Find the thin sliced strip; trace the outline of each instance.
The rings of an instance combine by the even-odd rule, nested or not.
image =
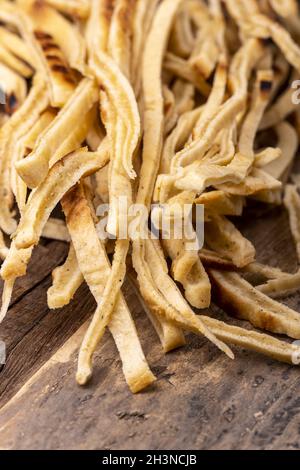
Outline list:
[[[29,152],[32,151],[35,146],[37,140],[42,132],[46,131],[45,130],[51,123],[56,116],[56,112],[53,110],[48,109],[43,113],[41,114],[39,118],[36,122],[26,134],[26,135],[24,139],[24,144],[26,148]]]
[[[27,248],[37,244],[41,235],[43,229],[52,211],[57,204],[68,190],[78,182],[82,177],[87,176],[95,172],[104,166],[107,162],[105,158],[97,153],[88,152],[84,147],[67,156],[53,166],[44,182],[31,194],[17,229],[14,239],[17,249]]]
[[[67,258],[64,264],[54,269],[52,273],[52,284],[47,293],[47,301],[49,309],[57,309],[69,304],[73,298],[76,292],[84,281],[84,279],[79,267],[74,247],[71,242]]]
[[[142,78],[141,67],[140,65],[142,60],[144,44],[150,29],[151,25],[159,0],[137,0],[134,12],[133,21],[132,51],[131,56],[131,73],[130,73],[134,88],[137,97],[140,95]]]
[[[141,172],[140,173],[140,182],[137,198],[137,204],[145,204],[149,209],[151,202],[156,178],[159,168],[162,149],[162,140],[164,120],[163,111],[163,101],[161,80],[162,66],[164,56],[173,20],[181,0],[165,0],[159,7],[157,11],[147,40],[144,54],[143,71],[144,113],[144,126],[145,130]]]
[[[164,64],[164,68],[178,77],[192,83],[195,87],[204,97],[208,97],[210,92],[210,86],[200,74],[193,70],[189,62],[175,55],[170,52],[167,52],[165,58]]]
[[[181,251],[178,256],[173,258],[172,269],[174,280],[181,283],[184,289],[187,301],[195,308],[201,309],[209,307],[211,300],[211,287],[209,279],[198,254],[198,251],[194,250],[190,250],[185,246],[190,242],[184,243]]]
[[[278,298],[290,295],[296,292],[300,289],[300,272],[298,271],[297,273],[288,275],[288,274],[283,276],[278,279],[273,279],[264,284],[262,284],[256,287],[259,291],[273,298]]]
[[[133,251],[135,252],[133,258],[134,267],[137,273],[141,293],[145,301],[154,312],[160,316],[180,327],[198,334],[204,335],[206,337],[221,350],[226,353],[228,357],[233,358],[231,350],[222,343],[217,340],[215,336],[211,334],[210,330],[206,329],[202,323],[200,318],[196,316],[185,300],[174,282],[168,275],[166,262],[158,253],[151,240],[146,240],[145,244],[138,242],[133,244]],[[147,254],[142,253],[137,256],[136,250],[146,250]]]
[[[62,142],[74,129],[74,123],[78,126],[84,119],[88,112],[98,100],[98,95],[96,86],[94,81],[87,78],[81,82],[68,102],[53,121],[40,136],[32,153],[27,157],[16,164],[17,171],[22,178],[30,188],[37,187],[45,178],[48,172],[50,159],[58,149]]]
[[[193,131],[193,140],[201,138],[210,121],[215,115],[216,112],[219,108],[224,100],[228,75],[226,64],[222,58],[223,61],[218,65],[214,78],[212,89],[207,101],[204,106],[203,111],[197,122]]]
[[[105,51],[108,44],[109,34],[109,21],[111,14],[111,5],[105,0],[94,0],[94,2],[88,28],[88,46],[90,57],[90,66],[101,87],[105,89],[109,99],[111,108],[118,111],[118,118],[124,128],[126,125],[126,140],[121,143],[121,148],[118,155],[117,162],[119,167],[119,160],[122,160],[122,165],[129,178],[135,178],[136,174],[133,168],[133,156],[139,141],[141,128],[138,107],[135,98],[134,92],[129,82],[118,66]]]
[[[169,200],[170,231],[168,230],[167,236],[162,236],[162,246],[172,261],[171,272],[173,279],[183,285],[186,299],[193,307],[200,309],[209,307],[211,300],[211,287],[210,282],[204,268],[198,255],[198,242],[197,235],[192,227],[187,227],[187,221],[189,216],[185,208],[189,207],[189,213],[196,195],[192,192],[186,194],[182,193],[176,197]],[[179,209],[179,219],[176,213],[177,209]],[[167,216],[165,212],[164,216],[165,220]],[[178,228],[180,233],[176,233]],[[183,208],[184,214],[182,213]]]
[[[33,32],[32,23],[30,19],[22,10],[23,9],[19,8],[20,0],[18,0],[18,4],[3,0],[1,1],[0,20],[5,24],[7,23],[17,29],[21,36],[25,41],[28,52],[31,56],[32,62],[35,66],[35,69],[43,74],[46,73],[46,67],[44,61],[41,57],[41,53],[40,49]]]
[[[237,273],[213,270],[209,270],[209,274],[214,288],[214,296],[215,302],[227,312],[236,315],[237,317],[248,321],[256,327],[270,331],[274,333],[285,334],[290,337],[296,339],[300,339],[300,314],[284,305],[279,303],[265,295],[252,286]]]
[[[4,125],[0,131],[0,197],[2,201],[0,208],[0,227],[8,234],[12,234],[16,228],[16,223],[10,210],[13,202],[13,196],[11,186],[11,173],[14,172],[13,164],[17,149],[14,144],[16,140],[24,135],[35,122],[38,118],[40,113],[48,106],[49,100],[47,88],[45,83],[40,74],[36,74],[35,78],[30,92],[23,104]]]
[[[111,271],[108,277],[102,296],[89,327],[85,335],[79,354],[78,370],[77,379],[80,384],[85,384],[90,378],[92,374],[92,357],[111,319],[114,308],[118,300],[120,290],[123,283],[126,272],[126,257],[129,244],[129,240],[117,240],[115,249],[114,258]],[[72,236],[72,220],[75,216],[77,209],[76,205],[82,205],[85,198],[83,187],[79,185],[67,193],[64,197],[61,202],[64,213],[66,217],[67,224]]]
[[[95,105],[88,113],[83,116],[78,124],[75,124],[74,129],[66,137],[59,146],[56,150],[51,157],[49,165],[51,167],[65,156],[81,147],[81,146],[86,139],[97,111],[97,105]],[[93,151],[97,151],[97,147],[96,149]]]
[[[291,36],[288,31],[283,28],[279,23],[260,13],[257,1],[253,0],[245,2],[237,2],[233,0],[226,0],[226,5],[229,10],[231,15],[235,18],[245,35],[266,39],[271,38],[283,54],[288,61],[296,70],[300,71],[300,49]]]
[[[160,169],[161,173],[169,173],[170,169],[171,161],[175,153],[184,147],[190,136],[195,125],[198,120],[201,113],[202,113],[203,109],[201,106],[191,111],[186,112],[180,117],[176,126],[170,135],[166,139],[164,144],[163,151],[161,159],[161,164]],[[160,200],[161,203],[165,201]]]
[[[299,346],[278,340],[269,335],[226,324],[213,318],[205,316],[201,316],[202,322],[221,340],[230,345],[234,345],[266,355],[276,360],[290,364],[297,365],[300,363],[300,350]]]
[[[28,248],[24,250],[17,250],[13,241],[8,252],[4,262],[1,268],[1,276],[4,281],[4,285],[3,289],[1,310],[0,313],[1,320],[2,322],[7,313],[10,303],[14,285],[16,278],[20,277],[26,274],[26,269],[32,254],[33,248]]]
[[[135,274],[132,269],[129,273],[129,278],[141,303],[143,308],[152,324],[159,338],[164,352],[167,353],[185,345],[186,342],[184,334],[182,330],[172,323],[159,316],[154,312],[150,308],[148,304],[144,300],[139,291],[138,284]]]
[[[80,269],[90,289],[98,304],[102,303],[101,302],[106,283],[110,273],[110,264],[104,248],[98,237],[90,207],[85,197],[74,205],[74,209],[68,220],[68,227],[76,253]],[[121,293],[111,320],[109,324],[109,328],[114,338],[122,360],[124,374],[127,382],[132,392],[136,393],[152,383],[155,379],[149,368],[141,348],[136,329],[129,310]],[[85,371],[78,370],[78,382],[82,377],[86,377]]]
[[[284,272],[280,269],[279,268],[267,265],[257,262],[253,262],[246,266],[243,270],[247,272],[259,275],[267,279],[273,280],[280,279],[286,276],[289,276],[289,274]]]
[[[137,0],[116,0],[114,9],[111,20],[109,37],[108,40],[108,53],[119,66],[122,72],[128,78],[130,78],[130,57],[131,49],[132,23],[132,19]]]
[[[33,71],[32,68],[27,65],[21,60],[20,60],[16,57],[5,47],[0,43],[0,60],[2,64],[4,64],[17,73],[21,76],[27,79],[31,77],[33,75]]]
[[[284,2],[281,0],[270,0],[270,4],[272,8],[276,13],[277,15],[281,16],[286,27],[292,34],[296,39],[299,44],[300,19],[299,18],[299,6],[297,0],[285,0]]]
[[[238,147],[240,152],[250,158],[254,159],[254,143],[257,132],[264,113],[270,99],[270,94],[272,89],[273,75],[273,71],[269,70],[258,70],[256,80],[252,94],[252,99],[250,108],[242,125],[240,134]]]
[[[73,73],[66,60],[62,51],[53,39],[51,35],[41,30],[35,30],[34,35],[39,47],[40,57],[44,64],[45,72],[44,76],[48,83],[49,88],[51,105],[54,107],[62,108],[72,95],[76,87],[76,81]]]
[[[33,68],[35,68],[35,62],[28,49],[26,42],[19,37],[18,35],[13,33],[4,27],[0,27],[0,42],[17,57],[22,60],[28,64]]]
[[[8,252],[4,262],[2,265],[0,273],[1,277],[5,281],[9,281],[18,277],[22,277],[26,274],[27,266],[30,260],[33,251],[33,247],[28,248],[20,250],[16,248],[14,241],[12,241]]]
[[[181,7],[176,16],[172,30],[170,40],[170,49],[180,56],[184,58],[188,58],[191,54],[194,46],[195,40],[194,33],[192,29],[192,24],[190,15],[185,3],[183,1]]]
[[[277,125],[275,129],[278,135],[278,141],[277,145],[281,152],[281,156],[272,162],[268,164],[262,169],[266,172],[276,179],[286,179],[296,154],[298,148],[299,142],[298,136],[296,131],[294,127],[288,122],[284,121]]]
[[[255,15],[251,17],[250,23],[245,24],[248,33],[253,36],[265,38],[271,37],[275,43],[282,52],[290,64],[300,73],[300,49],[298,45],[294,42],[291,36],[288,31],[283,28],[280,24],[270,19],[263,15]]]

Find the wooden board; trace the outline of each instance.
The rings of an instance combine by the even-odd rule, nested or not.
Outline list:
[[[158,381],[151,389],[137,395],[130,393],[123,379],[119,358],[109,332],[105,336],[96,356],[94,377],[90,385],[81,389],[75,384],[76,352],[88,318],[96,306],[85,285],[81,288],[71,305],[59,311],[49,312],[46,305],[46,291],[51,282],[50,271],[65,258],[67,247],[62,243],[52,242],[37,250],[27,278],[22,279],[18,284],[8,316],[0,329],[0,340],[7,342],[8,360],[0,375],[0,448],[5,449],[279,449],[300,449],[300,369],[279,363],[247,351],[235,350],[237,360],[231,361],[203,338],[188,334],[188,346],[167,355],[163,354],[156,335],[130,286],[125,285],[125,294],[134,314],[144,350]],[[289,271],[296,270],[295,250],[289,232],[286,213],[280,209],[258,215],[248,212],[247,224],[242,224],[244,232],[255,242],[259,260]],[[300,312],[300,294],[284,300],[292,307]],[[237,323],[215,308],[214,315],[233,323]]]

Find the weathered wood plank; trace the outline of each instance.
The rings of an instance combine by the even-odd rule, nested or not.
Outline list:
[[[32,291],[11,308],[8,316],[1,326],[0,339],[6,343],[7,353],[7,361],[3,370],[0,374],[0,406],[5,403],[36,370],[69,338],[90,315],[95,307],[94,299],[89,295],[87,285],[82,286],[70,305],[61,310],[49,311],[46,304],[46,291],[50,284],[50,278],[48,277]]]
[[[23,331],[15,340],[7,365],[0,375],[1,382],[7,380],[2,397],[3,403],[8,392],[17,382],[14,392],[31,377],[19,394],[6,403],[0,412],[0,448],[95,449],[99,448],[122,449],[154,449],[295,448],[299,448],[300,396],[300,377],[299,368],[277,363],[264,357],[246,351],[236,350],[236,361],[230,361],[203,338],[189,335],[187,346],[168,355],[163,355],[156,335],[143,312],[138,300],[130,289],[126,289],[130,306],[134,312],[143,346],[153,370],[158,376],[158,382],[148,391],[134,396],[130,394],[124,381],[118,356],[110,335],[106,334],[95,359],[95,375],[90,385],[81,389],[75,383],[76,354],[83,332],[74,337],[49,360],[50,352],[45,346],[48,336],[51,350],[55,350],[84,319],[84,313],[75,324],[74,319],[79,313],[92,311],[91,296],[85,290],[68,309],[68,313],[61,312],[49,313],[42,305],[48,279],[37,290],[41,315],[30,331],[18,312],[18,303],[14,306],[17,325],[14,332]],[[259,260],[292,272],[296,269],[297,263],[285,212],[279,209],[262,215],[242,228],[256,244]],[[300,294],[284,300],[292,307],[300,310]],[[29,308],[35,298],[35,289],[21,301]],[[29,365],[17,368],[18,358]],[[225,314],[215,309],[215,314],[224,318]],[[43,345],[35,352],[34,343]],[[11,341],[8,325],[6,340]],[[32,374],[45,363],[34,378]],[[57,323],[61,314],[62,322]],[[84,301],[90,306],[85,308]]]

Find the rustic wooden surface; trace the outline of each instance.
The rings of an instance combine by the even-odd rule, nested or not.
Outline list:
[[[134,396],[130,393],[123,379],[119,358],[109,332],[105,336],[95,360],[95,373],[90,386],[80,388],[75,383],[76,351],[86,323],[95,306],[86,286],[82,287],[71,305],[61,310],[49,312],[46,303],[46,291],[51,281],[50,273],[54,266],[63,261],[67,248],[63,243],[51,242],[37,249],[27,277],[18,282],[8,317],[0,327],[0,339],[7,343],[8,359],[0,374],[0,448],[5,449],[283,449],[300,449],[300,369],[279,363],[259,355],[236,349],[236,360],[232,362],[203,338],[188,334],[188,346],[167,355],[163,354],[156,336],[130,286],[125,285],[125,294],[134,313],[144,350],[158,381],[150,390]],[[277,209],[254,218],[250,213],[244,231],[256,244],[259,260],[293,272],[296,268],[295,252],[289,232],[287,216],[283,210]],[[300,295],[283,300],[300,312]],[[236,322],[214,308],[214,314],[231,322]]]

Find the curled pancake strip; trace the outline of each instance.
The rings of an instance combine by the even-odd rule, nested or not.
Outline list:
[[[270,4],[272,8],[278,16],[282,17],[283,22],[289,31],[291,32],[292,36],[296,38],[299,44],[300,19],[299,21],[299,6],[296,0],[287,0],[283,2],[279,0],[270,0]]]
[[[85,118],[86,115],[98,100],[97,88],[94,81],[87,78],[82,80],[69,100],[56,117],[40,136],[37,141],[35,147],[30,155],[16,164],[17,172],[30,188],[35,188],[44,180],[47,175],[51,158],[58,149],[64,139],[74,131],[74,125],[79,126]]]
[[[144,112],[144,130],[143,162],[140,175],[140,182],[137,198],[137,203],[145,204],[149,208],[151,201],[157,174],[159,168],[162,149],[162,139],[164,118],[163,113],[163,101],[161,81],[162,64],[173,19],[180,4],[180,0],[167,0],[161,4],[157,11],[153,24],[146,43],[143,67],[143,81],[144,101],[145,105]]]
[[[203,111],[203,107],[199,107],[191,111],[184,113],[179,119],[175,128],[167,138],[164,145],[161,160],[160,171],[165,174],[169,173],[172,159],[174,154],[184,146],[188,140],[197,121],[198,121],[199,117]],[[154,199],[159,199],[156,195]]]
[[[126,140],[126,145],[124,153],[122,151],[122,164],[127,173],[130,178],[134,178],[136,175],[133,169],[132,162],[134,152],[137,146],[140,134],[140,121],[138,109],[133,91],[129,83],[118,67],[107,54],[97,51],[91,60],[91,66],[99,82],[104,88],[110,99],[113,107],[118,110],[118,115],[122,122],[122,126],[126,127],[125,131],[127,131]]]
[[[226,217],[218,215],[212,215],[205,226],[205,241],[213,250],[229,259],[238,267],[243,267],[255,260],[255,248],[238,230]]]
[[[247,97],[247,89],[248,79],[253,68],[257,62],[262,56],[264,52],[262,47],[257,40],[248,40],[239,52],[236,61],[241,54],[241,63],[238,70],[238,73],[234,81],[236,89],[234,93],[218,110],[216,114],[207,127],[201,138],[195,140],[188,145],[182,151],[177,153],[172,162],[172,171],[176,172],[178,168],[191,163],[196,160],[201,158],[209,148],[213,140],[222,128],[242,111],[243,111]]]
[[[17,230],[14,239],[15,244],[18,249],[28,248],[37,244],[41,235],[43,228],[56,204],[60,201],[63,196],[78,180],[95,172],[107,163],[105,157],[96,153],[89,152],[83,148],[68,155],[54,165],[49,172],[47,177],[41,185],[33,192],[32,192],[22,216]]]
[[[276,179],[263,170],[254,168],[242,183],[236,184],[225,183],[225,184],[216,185],[217,188],[227,192],[232,195],[241,196],[248,196],[253,195],[263,190],[274,191],[281,190],[282,186],[281,182]]]
[[[239,152],[247,156],[251,159],[254,159],[254,141],[262,118],[270,98],[270,92],[272,88],[273,74],[272,70],[258,70],[256,81],[254,88],[251,105],[248,113],[245,118],[241,129],[239,141]]]
[[[225,64],[221,63],[217,68],[214,78],[214,80],[211,92],[204,106],[204,108],[197,122],[193,131],[193,140],[200,139],[203,135],[210,122],[211,119],[215,116],[216,112],[222,104],[224,99],[225,95],[227,80],[227,68]]]
[[[34,34],[36,41],[39,45],[38,50],[45,69],[48,84],[50,92],[51,105],[54,107],[63,107],[73,93],[76,86],[76,83],[71,70],[65,58],[61,49],[53,38],[49,33],[46,33],[42,30],[35,30]]]
[[[299,139],[297,133],[292,125],[286,121],[283,121],[274,128],[276,132],[278,137],[278,141],[277,145],[281,152],[281,155],[275,160],[269,163],[262,169],[269,174],[274,178],[281,179],[286,179],[294,159],[295,158],[299,143]]]

